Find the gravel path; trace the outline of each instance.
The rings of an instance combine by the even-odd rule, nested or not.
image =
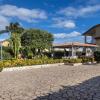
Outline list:
[[[100,100],[100,65],[95,66],[97,65],[79,66],[68,66],[65,65],[61,66],[57,66],[48,68],[28,70],[19,71],[9,72],[4,72],[0,73],[0,100]]]

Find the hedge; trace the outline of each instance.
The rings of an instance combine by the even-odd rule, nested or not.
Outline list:
[[[82,59],[67,59],[63,61],[65,62],[63,63],[82,63]]]
[[[37,60],[33,59],[25,59],[27,60],[23,59],[17,59],[15,60],[6,60],[0,61],[0,69],[2,72],[2,68],[9,68],[7,67],[11,68],[9,67],[15,67],[28,66],[35,65],[48,64],[61,63],[63,63],[63,59],[35,59]]]
[[[9,68],[7,67],[11,68],[9,67],[15,67],[28,66],[35,65],[48,64],[61,63],[83,63],[88,62],[92,62],[95,60],[92,58],[84,58],[70,59],[52,59],[44,58],[46,59],[42,58],[44,59],[18,59],[6,60],[0,61],[0,70],[1,72],[3,68]]]
[[[95,51],[94,53],[94,57],[98,64],[99,62],[100,64],[100,51]]]

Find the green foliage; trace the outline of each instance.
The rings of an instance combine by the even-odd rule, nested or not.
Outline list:
[[[94,51],[94,57],[97,62],[100,63],[100,51],[96,51],[95,53]]]
[[[53,35],[45,31],[40,30],[36,29],[28,29],[30,30],[26,30],[26,32],[22,35],[21,39],[22,45],[23,47],[27,47],[33,49],[34,48],[41,49],[42,50],[46,48],[50,48],[52,44],[53,39]]]
[[[65,58],[64,63],[83,63],[94,62],[95,61],[94,58],[90,57],[80,57],[82,58],[72,59],[66,59]]]
[[[93,62],[95,61],[94,57],[81,57],[82,61],[82,63]]]
[[[10,67],[8,68],[13,67],[28,66],[36,65],[47,64],[63,63],[71,64],[76,63],[83,63],[90,62],[91,60],[91,62],[95,60],[88,58],[83,58],[79,59],[81,58],[75,59],[70,58],[72,59],[50,59],[46,56],[43,57],[39,59],[40,58],[35,59],[37,58],[33,59],[13,59],[0,61],[0,70],[1,72],[3,68],[5,68]]]
[[[28,51],[28,56],[27,57],[28,59],[32,59],[33,58],[33,54],[31,50],[29,53]]]
[[[18,58],[19,52],[21,45],[21,38],[20,38],[23,31],[23,29],[24,28],[20,27],[19,23],[10,23],[10,25],[8,26],[6,26],[6,30],[12,33],[9,35],[11,35],[9,40],[11,48],[12,48],[14,55],[15,58]]]
[[[82,63],[82,59],[71,59],[73,58],[64,60],[64,63]]]
[[[7,47],[3,47],[2,55],[4,60],[11,59],[13,58],[13,53],[11,49],[12,48]]]
[[[16,59],[8,60],[0,61],[0,68],[12,67],[16,67],[19,66],[17,67],[24,66],[29,66],[34,65],[47,64],[61,63],[63,63],[63,59],[53,59],[43,58],[41,59]]]
[[[4,67],[0,67],[0,72],[2,72],[3,68]]]
[[[12,57],[10,53],[8,52],[3,51],[3,59],[8,60],[6,59],[11,59]]]
[[[36,56],[38,55],[42,56],[43,52],[42,54],[42,51],[47,48],[48,50],[52,45],[52,43],[54,39],[53,40],[53,35],[50,33],[49,33],[46,31],[41,30],[37,29],[32,29],[26,30],[22,28],[19,24],[20,23],[10,23],[9,26],[6,26],[6,31],[8,32],[10,32],[10,39],[8,39],[8,40],[10,44],[10,46],[9,46],[7,51],[4,50],[3,55],[5,60],[6,59],[10,59],[11,57],[15,57],[13,58],[18,59],[20,53],[23,57],[24,58],[26,58],[31,59]],[[5,32],[5,31],[1,31],[4,32]]]
[[[24,55],[24,58],[32,59],[33,55],[33,53],[31,49],[27,47],[22,50],[22,54]]]

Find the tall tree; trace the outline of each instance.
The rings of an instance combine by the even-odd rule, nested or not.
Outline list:
[[[41,52],[42,50],[47,48],[48,50],[52,45],[52,43],[54,39],[53,40],[53,35],[50,33],[49,32],[37,29],[28,29],[30,30],[26,30],[26,32],[22,35],[21,40],[23,48],[24,47],[30,49],[34,51],[36,49],[40,50]]]
[[[19,50],[21,46],[21,38],[20,38],[22,33],[24,29],[18,24],[20,23],[10,23],[10,25],[8,26],[6,26],[6,30],[10,32],[10,42],[14,55],[15,58],[18,58]]]

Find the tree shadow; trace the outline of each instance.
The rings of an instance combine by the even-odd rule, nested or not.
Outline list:
[[[58,90],[60,91],[48,93],[47,95],[38,97],[35,99],[33,100],[100,100],[100,76],[96,76],[98,77],[94,77],[90,79],[78,84],[79,85],[69,86],[62,86],[62,89]]]

